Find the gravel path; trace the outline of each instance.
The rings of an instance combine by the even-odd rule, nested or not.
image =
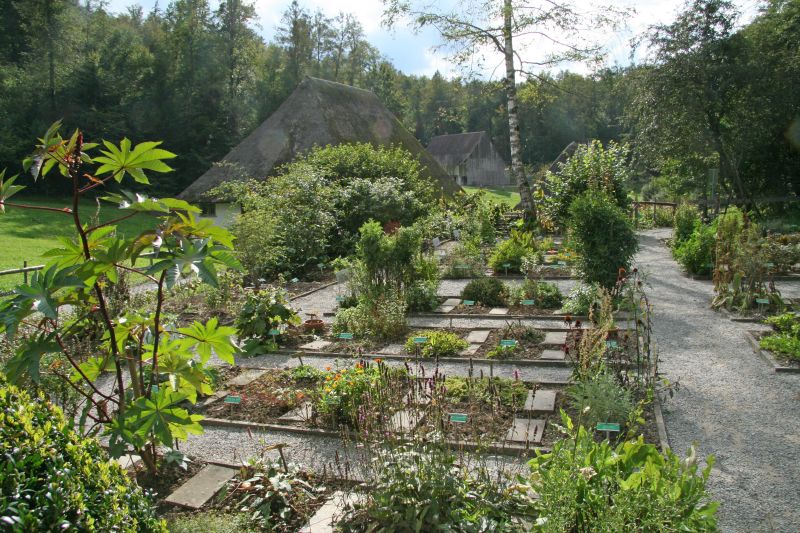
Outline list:
[[[659,345],[661,361],[660,370],[669,380],[680,382],[680,390],[665,406],[665,420],[672,448],[683,456],[693,442],[698,443],[698,456],[715,455],[716,461],[708,486],[714,498],[722,502],[719,512],[720,526],[723,531],[776,531],[797,532],[800,528],[800,415],[800,376],[776,374],[764,361],[755,355],[743,335],[745,329],[753,329],[754,324],[739,324],[726,319],[709,308],[712,291],[712,282],[690,280],[682,274],[659,239],[668,236],[669,230],[653,230],[640,234],[639,267],[648,273],[652,289],[649,293],[654,306],[656,339]],[[795,291],[797,286],[791,283],[787,289]]]

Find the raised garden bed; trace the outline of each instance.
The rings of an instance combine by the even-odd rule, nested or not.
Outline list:
[[[759,342],[762,337],[772,332],[764,331],[745,331],[744,335],[748,342],[756,353],[770,365],[772,366],[775,372],[788,373],[800,373],[800,361],[791,358],[782,354],[777,353],[761,348]]]

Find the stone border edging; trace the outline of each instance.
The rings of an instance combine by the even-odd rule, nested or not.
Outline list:
[[[478,364],[501,364],[530,367],[570,367],[572,362],[563,360],[519,359],[500,359],[448,357],[439,357],[438,362],[443,363],[461,363],[466,364],[471,361]],[[303,357],[347,359],[357,358],[359,356],[338,352],[297,351],[279,350],[271,353],[295,357],[299,354]],[[364,355],[360,358],[415,362],[416,358],[412,355],[370,353]],[[419,357],[420,362],[435,363],[437,359],[432,357]]]
[[[292,297],[288,299],[290,302],[295,300],[301,298],[305,297],[314,293],[330,287],[339,283],[338,281],[333,281],[318,287],[310,290]]]
[[[332,438],[341,438],[341,432],[332,430],[305,428],[294,426],[285,426],[277,424],[269,424],[207,417],[199,421],[202,426],[235,428],[240,429],[249,429],[284,432]],[[496,454],[516,456],[531,452],[535,453],[537,450],[543,453],[549,453],[552,449],[544,447],[533,447],[499,443],[484,445],[469,441],[456,441],[448,440],[444,443],[452,447],[468,451],[479,451]],[[356,436],[355,432],[349,431],[350,436]],[[398,438],[402,441],[406,439]]]
[[[669,449],[671,449],[665,423],[663,416],[661,401],[658,393],[655,393],[653,403],[654,416],[657,428],[662,453],[665,453]]]
[[[800,367],[785,366],[778,362],[777,358],[769,350],[765,350],[761,348],[758,341],[752,331],[745,331],[744,334],[746,339],[754,351],[772,367],[776,373],[800,373]]]

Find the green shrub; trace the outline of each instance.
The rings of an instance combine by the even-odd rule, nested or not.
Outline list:
[[[574,315],[581,315],[586,316],[595,305],[599,303],[600,299],[600,286],[597,284],[580,284],[573,287],[563,305],[562,310],[566,313]]]
[[[600,141],[594,139],[588,144],[580,145],[572,156],[561,167],[556,173],[548,173],[546,177],[548,194],[543,206],[543,212],[554,225],[563,227],[569,221],[571,204],[580,196],[588,192],[589,195],[604,196],[624,212],[628,208],[627,185],[630,175],[630,170],[627,160],[629,149],[627,145],[621,145],[611,142],[605,149]]]
[[[676,208],[673,225],[673,246],[679,245],[687,240],[701,223],[700,216],[695,206],[683,203]]]
[[[619,383],[614,376],[607,372],[602,372],[593,378],[575,383],[566,389],[566,394],[570,406],[577,412],[582,413],[582,421],[588,428],[594,428],[599,422],[613,422],[622,424],[626,422],[630,413],[634,407],[631,392]]]
[[[581,427],[576,430],[571,420],[561,412],[569,437],[556,442],[551,453],[539,455],[529,462],[531,470],[530,487],[539,497],[533,501],[538,517],[534,531],[614,531],[717,531],[716,516],[718,502],[709,502],[705,487],[714,461],[713,455],[707,459],[707,466],[699,474],[694,449],[684,461],[668,450],[662,455],[656,446],[644,443],[643,438],[619,443],[615,448],[606,440],[598,443],[589,431]]]
[[[562,306],[563,296],[556,284],[547,282],[532,280],[526,280],[521,286],[510,288],[509,302],[513,305],[521,305],[521,300],[534,300],[537,307],[548,309],[557,309]]]
[[[711,273],[715,261],[716,229],[713,225],[697,224],[691,234],[684,241],[677,243],[673,250],[673,255],[678,263],[682,265],[688,273],[698,275]]]
[[[524,257],[535,254],[537,250],[535,240],[532,232],[512,229],[508,239],[498,243],[492,253],[489,259],[489,265],[497,275],[506,271],[521,273],[522,261]],[[510,266],[505,267],[506,264]]]
[[[481,278],[470,281],[461,293],[461,298],[465,300],[472,300],[481,305],[492,307],[501,306],[505,305],[508,292],[507,288],[501,280],[494,278]]]
[[[420,448],[410,444],[404,444],[395,449],[381,450],[373,460],[375,480],[364,500],[346,509],[344,516],[337,526],[343,530],[351,532],[388,531],[399,533],[446,531],[497,531],[514,532],[525,530],[516,520],[528,510],[527,496],[515,490],[499,476],[485,468],[473,469],[457,460],[456,455],[431,443]]]
[[[444,259],[444,269],[442,277],[450,279],[456,279],[478,277],[484,276],[484,266],[480,247],[470,242],[457,244]]]
[[[800,337],[790,334],[782,333],[768,335],[760,339],[759,343],[761,348],[780,354],[792,359],[800,361]]]
[[[26,392],[6,384],[5,378],[0,374],[0,462],[0,523],[10,531],[58,531],[62,530],[143,532],[150,531],[167,531],[166,525],[157,518],[152,503],[119,465],[110,462],[106,453],[95,439],[81,437],[73,429],[73,422],[66,420],[61,412],[41,397],[31,399]]]
[[[407,332],[406,305],[402,296],[396,293],[390,292],[372,299],[362,298],[355,307],[339,310],[335,315],[332,328],[334,333],[349,332],[360,338],[373,337],[390,340],[400,338]]]
[[[420,349],[420,355],[427,357],[448,357],[457,355],[469,346],[468,342],[460,338],[457,334],[446,331],[419,331],[412,334],[406,341],[405,348],[408,353],[416,353],[416,349]],[[414,337],[426,337],[427,341],[423,344],[419,345],[414,342]]]
[[[576,250],[579,255],[578,266],[584,282],[597,283],[610,290],[618,282],[620,269],[628,269],[631,261],[638,248],[638,242],[634,231],[624,211],[604,195],[589,191],[575,199],[570,208],[569,230],[574,240]]]
[[[281,331],[288,325],[300,325],[301,319],[290,306],[287,293],[282,289],[268,289],[259,291],[247,293],[246,297],[236,321],[236,327],[241,339],[252,339],[263,348],[268,350],[277,348],[274,338],[269,332],[276,329]]]

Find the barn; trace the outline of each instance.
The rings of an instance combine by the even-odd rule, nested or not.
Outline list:
[[[509,185],[511,180],[506,169],[506,163],[494,147],[488,135],[485,131],[457,134],[451,134],[439,136],[432,138],[427,148],[428,151],[448,173],[458,185],[490,187]]]
[[[330,81],[307,77],[272,115],[228,153],[225,157],[202,175],[180,194],[179,198],[202,205],[205,216],[212,218],[221,225],[229,225],[239,211],[239,207],[218,199],[208,198],[207,193],[227,180],[248,178],[265,179],[274,174],[275,169],[317,146],[335,145],[347,143],[366,142],[375,146],[392,145],[403,147],[419,159],[423,171],[447,196],[461,189],[440,165],[382,103],[373,92]]]

